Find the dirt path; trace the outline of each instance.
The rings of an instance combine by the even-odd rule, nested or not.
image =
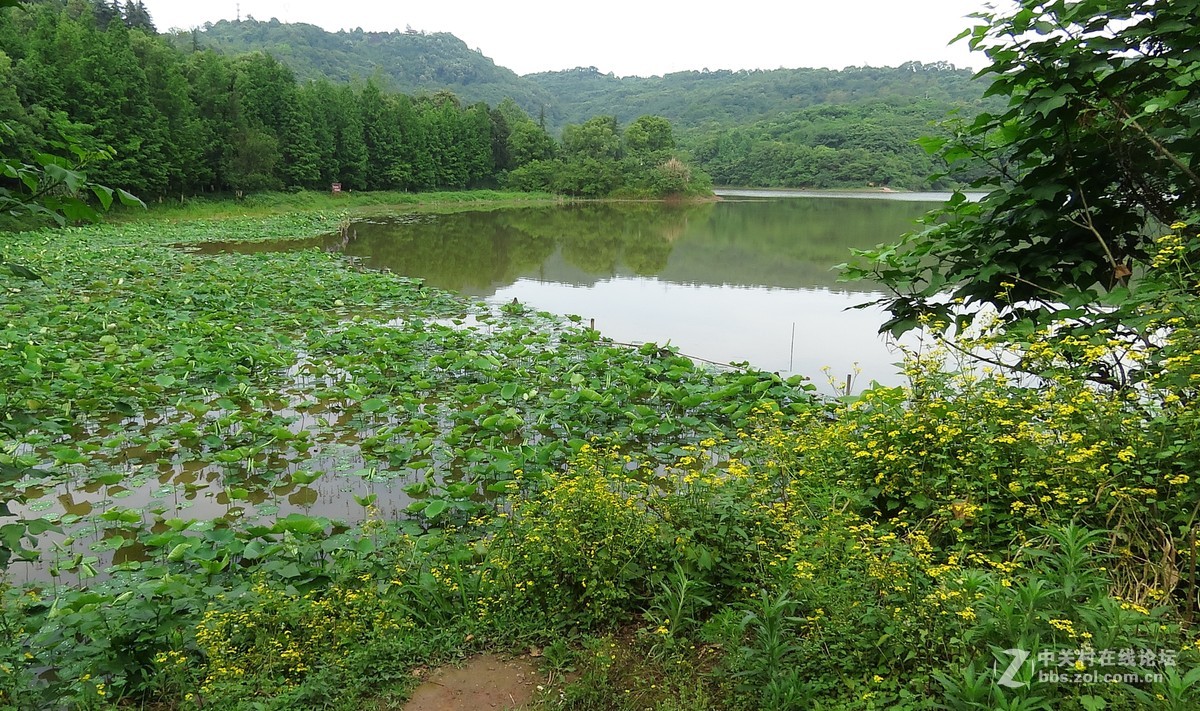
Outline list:
[[[461,667],[449,666],[433,670],[416,690],[411,699],[404,707],[404,711],[480,711],[517,709],[531,702],[538,693],[538,685],[545,681],[529,658],[508,659],[488,654],[471,658]]]

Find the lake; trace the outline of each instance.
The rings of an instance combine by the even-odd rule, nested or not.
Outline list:
[[[879,297],[873,284],[840,282],[836,266],[851,259],[851,251],[890,242],[914,227],[914,222],[949,196],[945,193],[825,192],[734,189],[719,191],[719,202],[684,205],[656,203],[582,203],[474,210],[447,214],[419,214],[355,221],[344,233],[302,241],[208,244],[201,251],[267,251],[319,247],[349,255],[369,268],[385,269],[498,305],[516,301],[560,315],[576,315],[615,341],[632,344],[650,342],[677,347],[682,354],[716,364],[743,363],[785,375],[804,374],[826,393],[844,391],[847,376],[853,374],[855,392],[871,383],[897,384],[897,350],[877,330],[886,319],[879,308],[854,309]]]
[[[839,283],[836,265],[850,260],[852,251],[895,240],[947,195],[935,193],[811,193],[776,190],[728,190],[719,202],[676,206],[653,203],[604,203],[498,209],[355,222],[345,235],[326,238],[319,243],[361,260],[368,267],[386,269],[496,304],[517,301],[558,314],[575,314],[618,342],[670,344],[689,356],[717,363],[745,362],[768,371],[809,376],[824,392],[831,392],[830,376],[844,389],[846,376],[857,371],[855,390],[871,382],[897,383],[895,350],[877,332],[884,318],[880,310],[851,308],[878,297],[872,284]]]

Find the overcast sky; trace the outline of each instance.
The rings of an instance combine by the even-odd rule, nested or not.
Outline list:
[[[606,0],[590,3],[537,0],[425,0],[421,3],[371,0],[143,0],[159,30],[188,29],[224,19],[247,18],[311,23],[331,30],[361,28],[372,32],[405,29],[452,33],[499,64],[522,74],[590,65],[618,75],[651,75],[691,69],[765,69],[806,67],[893,66],[909,60],[928,62],[943,60],[977,68],[982,64],[960,42],[949,48],[946,43],[972,22],[964,17],[983,6],[985,0],[778,0],[716,3],[643,0]]]

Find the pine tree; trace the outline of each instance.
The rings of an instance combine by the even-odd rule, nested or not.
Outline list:
[[[135,2],[132,0],[127,0],[125,5],[124,14],[124,19],[126,26],[132,29],[140,29],[155,35],[157,31],[153,23],[151,16],[144,6],[142,0]]]
[[[116,21],[123,21],[122,14],[119,4],[114,0],[110,3],[105,0],[95,0],[93,7],[93,13],[97,27],[103,30],[108,28],[111,22]]]

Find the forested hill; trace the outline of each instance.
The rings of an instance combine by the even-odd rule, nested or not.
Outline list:
[[[553,130],[559,122],[573,125],[596,112],[615,115],[620,123],[647,114],[662,116],[679,128],[679,143],[718,184],[821,188],[890,186],[914,189],[947,188],[955,182],[931,178],[945,167],[919,147],[916,139],[939,131],[937,123],[952,112],[967,120],[997,101],[982,97],[984,85],[973,78],[973,72],[944,63],[926,64],[910,62],[894,68],[792,69],[741,71],[691,71],[646,78],[605,75],[593,67],[524,76],[545,90],[552,102],[546,112]]]
[[[972,80],[972,72],[947,64],[910,62],[894,68],[853,67],[841,70],[814,68],[763,70],[698,70],[651,77],[617,77],[590,67],[518,76],[449,33],[344,31],[332,33],[310,24],[249,20],[216,22],[196,31],[172,34],[171,40],[180,50],[212,49],[231,56],[263,50],[289,67],[300,81],[325,78],[340,83],[374,78],[382,87],[409,94],[452,91],[467,103],[482,101],[494,106],[508,96],[534,117],[544,116],[548,129],[557,134],[565,124],[579,124],[597,115],[613,115],[624,125],[643,115],[661,115],[683,130],[715,123],[729,126],[750,123],[822,104],[845,105],[862,101],[921,100],[940,113],[957,106],[975,106],[982,95],[982,85]]]
[[[65,131],[114,149],[116,158],[93,167],[94,177],[148,196],[345,184],[348,189],[417,189],[496,185],[588,195],[612,194],[621,187],[649,194],[696,188],[686,164],[676,161],[665,173],[628,183],[630,156],[650,152],[656,169],[672,157],[689,158],[718,184],[827,188],[877,186],[912,188],[946,187],[951,184],[930,178],[943,168],[915,144],[954,108],[967,120],[983,108],[982,86],[951,65],[908,63],[896,68],[786,69],[767,71],[692,71],[647,78],[611,76],[590,68],[517,77],[448,33],[346,31],[331,33],[311,25],[251,20],[207,24],[204,29],[160,35],[140,4],[89,0],[38,0],[0,13],[0,120],[14,133],[0,136],[0,148],[32,157]],[[561,156],[551,137],[562,133]]]
[[[852,67],[841,70],[816,68],[728,71],[689,71],[651,77],[616,77],[592,67],[527,75],[522,78],[533,83],[550,98],[547,114],[564,123],[577,123],[599,113],[616,113],[618,120],[627,121],[645,114],[661,115],[679,127],[700,127],[708,124],[741,125],[822,104],[842,105],[868,101],[925,101],[944,110],[961,106],[973,107],[980,102],[984,86],[972,79],[972,72],[946,63],[926,64],[911,62],[892,68]]]
[[[386,89],[407,94],[433,93],[448,89],[467,103],[484,102],[495,107],[507,96],[535,117],[552,100],[535,84],[500,66],[477,50],[472,50],[461,40],[449,33],[428,33],[414,31],[366,32],[360,29],[333,33],[309,24],[248,19],[240,21],[220,21],[193,32],[178,32],[169,36],[179,50],[211,49],[233,56],[255,51],[266,52],[290,68],[298,80],[328,79],[341,84],[372,79]]]
[[[676,128],[679,144],[720,184],[827,188],[884,185],[909,188],[948,187],[951,183],[929,179],[943,167],[916,146],[916,139],[937,130],[935,124],[953,110],[968,120],[986,107],[982,83],[973,79],[972,72],[949,64],[909,62],[897,67],[806,68],[765,70],[696,70],[649,77],[618,77],[590,67],[518,76],[449,34],[408,31],[369,33],[360,30],[332,33],[310,25],[248,20],[207,25],[201,31],[172,34],[171,41],[185,53],[211,48],[229,56],[262,50],[289,66],[300,80],[326,78],[338,83],[370,79],[387,88],[417,95],[449,90],[467,102],[484,101],[494,106],[508,96],[556,136],[568,125],[580,125],[598,115],[610,115],[623,127],[646,115],[665,116]]]

